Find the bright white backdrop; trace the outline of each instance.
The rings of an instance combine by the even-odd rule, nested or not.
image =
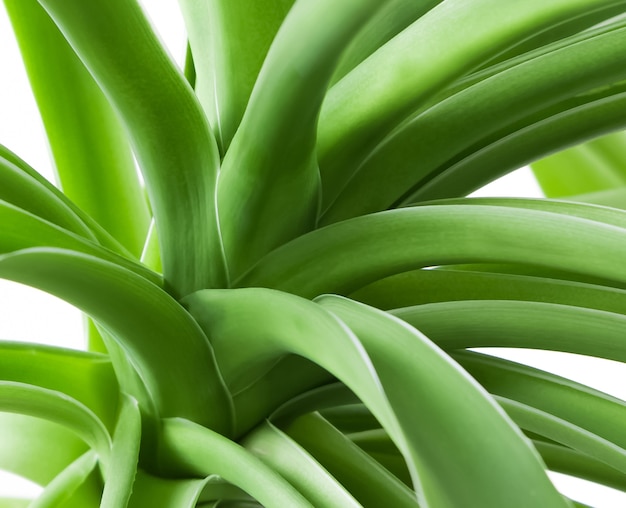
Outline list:
[[[53,175],[42,125],[38,115],[4,9],[0,7],[0,126],[0,142],[15,152],[52,181]],[[78,311],[62,301],[33,289],[0,280],[0,340],[18,340],[60,345],[75,348],[82,348],[82,319]],[[512,352],[500,349],[491,353],[527,363],[585,383],[626,400],[626,369],[619,363],[562,354],[532,351]],[[177,61],[182,62],[185,50],[184,26],[175,0],[144,0],[144,4],[161,37]],[[553,479],[561,491],[577,500],[590,504],[597,508],[616,508],[626,506],[626,494],[554,474]],[[529,170],[524,168],[479,191],[476,195],[537,197],[541,193]],[[32,495],[41,488],[0,471],[0,495]],[[11,436],[0,436],[1,440]]]

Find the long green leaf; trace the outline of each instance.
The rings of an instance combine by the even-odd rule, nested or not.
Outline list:
[[[419,187],[461,158],[528,123],[527,119],[568,98],[626,78],[626,73],[615,47],[626,47],[626,28],[617,29],[594,32],[586,39],[577,38],[569,45],[558,45],[556,49],[529,59],[463,89],[418,115],[383,141],[359,168],[335,203],[325,212],[321,223],[326,224],[365,213],[384,210],[412,191],[416,192]],[[470,128],[481,121],[481,129]]]
[[[44,290],[61,298],[76,306],[92,317],[112,334],[129,356],[146,387],[152,400],[161,416],[184,415],[228,434],[232,431],[231,402],[218,371],[210,344],[196,323],[173,298],[155,285],[125,269],[90,256],[57,249],[32,249],[0,257],[0,277],[20,282]],[[142,402],[144,411],[149,411],[151,401],[145,401],[141,394],[132,393]]]
[[[75,432],[60,424],[39,418],[15,413],[1,412],[0,417],[0,434],[4,436],[11,436],[11,439],[0,439],[0,469],[22,476],[40,485],[45,485],[52,481],[58,474],[88,450],[88,446]],[[40,458],[46,456],[46,461]]]
[[[496,206],[451,205],[447,206],[426,206],[378,213],[341,222],[309,233],[272,252],[262,260],[238,282],[238,286],[258,286],[271,287],[309,297],[328,292],[347,294],[369,283],[384,277],[422,267],[464,263],[519,263],[551,268],[604,278],[618,282],[626,282],[626,272],[622,261],[626,240],[626,230],[592,221],[553,213]],[[593,262],[599,252],[603,253],[601,262]]]
[[[0,346],[0,380],[20,382],[64,393],[89,407],[108,428],[112,430],[117,408],[118,387],[109,358],[103,355],[41,345],[9,342],[1,341]]]
[[[117,424],[113,438],[110,461],[107,465],[104,488],[100,508],[125,508],[128,504],[133,488],[139,457],[141,438],[141,417],[137,401],[128,396],[123,396]]]
[[[626,292],[619,289],[564,280],[552,279],[544,277],[467,270],[447,269],[415,270],[379,280],[349,295],[354,299],[383,310],[395,309],[437,302],[472,300],[510,300],[544,302],[591,308],[622,314],[626,308]]]
[[[549,2],[534,0],[513,3],[496,0],[479,0],[469,3],[459,0],[449,0],[439,4],[371,56],[334,86],[329,94],[320,118],[319,154],[323,185],[325,208],[336,196],[370,147],[378,142],[417,108],[454,80],[499,53],[533,35],[593,10],[621,4],[617,1],[597,0],[556,0]]]
[[[328,84],[341,52],[362,26],[387,0],[318,0],[314,2],[296,2],[278,32],[265,60],[239,128],[225,157],[219,177],[218,196],[221,229],[230,277],[236,278],[270,250],[313,228],[316,222],[320,198],[320,180],[316,156],[317,119]]]
[[[28,506],[35,508],[53,508],[63,506],[66,501],[70,499],[75,492],[88,478],[93,471],[97,463],[97,455],[91,451],[84,454],[71,464],[49,484],[45,488],[41,495]]]
[[[410,469],[414,467],[426,503],[436,506],[464,506],[498,507],[504,504],[510,506],[567,506],[545,475],[544,466],[535,452],[529,447],[518,429],[489,396],[462,368],[424,336],[388,314],[338,296],[322,296],[315,300],[336,315],[356,333],[371,358],[392,406],[405,430],[411,453],[406,459]],[[533,484],[532,493],[525,487]]]
[[[623,154],[626,144],[626,132],[618,132],[563,151],[536,162],[531,166],[544,193],[548,196],[557,198],[592,192],[621,188],[626,186],[626,158]]]
[[[0,381],[0,410],[43,418],[65,426],[72,430],[92,448],[98,453],[100,459],[106,463],[110,455],[111,439],[106,428],[93,412],[77,401],[59,392],[17,382]]]
[[[198,2],[190,0],[179,0],[189,35],[191,49],[193,53],[196,73],[196,93],[207,115],[222,153],[226,152],[242,118],[255,82],[272,41],[294,0],[250,0],[233,2],[228,0],[211,0],[207,2]]]
[[[14,205],[77,234],[96,241],[102,245],[120,254],[132,257],[130,253],[92,218],[79,208],[60,191],[15,154],[0,144],[0,178],[3,184],[0,198]]]
[[[626,343],[624,339],[626,331],[626,315],[573,306],[539,302],[523,302],[512,300],[468,300],[453,302],[442,302],[422,305],[395,310],[393,314],[426,334],[441,347],[447,350],[477,347],[514,347],[555,350],[588,355],[626,362]]]
[[[119,120],[96,83],[42,7],[34,0],[4,0],[13,25],[51,148],[58,180],[65,194],[116,238],[136,257],[140,255],[149,222],[149,213],[136,172],[133,156]]]
[[[576,382],[536,369],[505,360],[471,352],[458,352],[453,355],[468,372],[475,378],[491,393],[517,401],[546,412],[580,427],[626,450],[626,442],[621,424],[626,414],[626,403],[620,400]]]
[[[206,480],[194,479],[170,479],[153,476],[140,469],[138,471],[129,504],[129,508],[143,508],[153,506],[163,508],[195,508],[202,490],[206,484]]]
[[[134,261],[102,247],[97,244],[46,221],[8,203],[0,201],[0,222],[3,234],[0,238],[0,255],[23,249],[34,247],[53,247],[69,249],[89,254],[114,263],[134,272],[142,276],[153,283],[160,285],[160,277],[155,273]]]
[[[182,295],[203,287],[223,287],[225,278],[214,198],[216,176],[219,160],[217,147],[205,117],[190,86],[162,47],[136,1],[120,0],[102,0],[86,3],[79,1],[40,0],[41,4],[54,20],[113,105],[126,127],[145,179],[158,230],[164,266],[164,274],[173,292]]]
[[[294,486],[315,506],[343,508],[351,507],[356,508],[361,506],[342,482],[338,481],[310,454],[295,441],[270,422],[266,422],[245,437],[242,445],[275,470]],[[413,499],[410,490],[407,499]],[[388,503],[393,503],[392,499],[387,498]],[[393,506],[400,506],[394,502]]]
[[[351,493],[364,507],[388,506],[413,508],[418,507],[414,492],[372,459],[326,421],[318,414],[313,413],[299,417],[292,421],[288,421],[281,424],[287,434],[294,439],[326,467]]]
[[[279,508],[287,506],[295,508],[309,508],[313,506],[290,484],[275,471],[238,444],[208,429],[183,419],[164,419],[159,453],[162,465],[167,469],[203,477],[216,474],[247,492],[268,508]]]

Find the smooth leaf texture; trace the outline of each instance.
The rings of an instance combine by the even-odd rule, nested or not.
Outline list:
[[[118,113],[127,129],[145,180],[159,235],[165,277],[174,292],[183,295],[203,287],[222,286],[225,279],[214,199],[215,182],[219,160],[217,146],[201,108],[189,85],[162,47],[136,1],[121,0],[84,3],[79,1],[40,0],[41,4],[59,27]],[[167,111],[167,122],[162,121],[163,111]]]
[[[134,160],[125,134],[118,118],[96,83],[42,7],[34,0],[4,0],[21,50],[22,56],[44,125],[53,157],[57,178],[65,194],[109,232],[137,258],[141,252],[150,217],[135,168]]]
[[[324,296],[315,300],[339,317],[357,334],[371,358],[393,408],[404,428],[411,451],[409,469],[414,466],[426,503],[436,506],[489,506],[516,505],[568,506],[552,486],[543,470],[543,465],[534,451],[526,443],[519,431],[481,387],[462,369],[423,335],[385,313],[338,296]],[[509,475],[503,471],[511,462],[516,465]],[[451,407],[463,424],[459,425],[455,418],[450,418]],[[524,486],[531,483],[535,487],[531,493]],[[492,484],[493,475],[498,475],[498,484]],[[491,429],[487,435],[482,431],[486,428]],[[454,489],[446,488],[453,483]]]
[[[162,466],[204,477],[215,474],[236,485],[247,492],[268,508],[289,506],[296,508],[313,507],[298,491],[274,470],[239,445],[208,429],[182,419],[168,419],[163,422],[162,446],[160,452]]]
[[[89,256],[68,251],[49,249],[33,249],[0,257],[0,276],[45,290],[73,304],[91,316],[112,334],[129,356],[146,387],[151,398],[142,409],[149,411],[152,402],[161,416],[184,414],[211,427],[230,433],[232,424],[230,399],[222,382],[210,345],[199,327],[176,301],[161,289],[129,271]],[[182,385],[189,388],[185,391],[181,390]]]
[[[262,260],[238,282],[238,286],[264,286],[311,297],[327,292],[347,294],[369,283],[384,277],[422,267],[464,263],[496,263],[501,262],[529,264],[609,279],[621,283],[626,282],[626,272],[622,260],[626,242],[626,230],[585,219],[540,211],[515,209],[499,206],[479,206],[450,205],[445,207],[427,206],[378,213],[341,222],[309,233],[272,252]],[[598,251],[602,253],[602,263],[590,263]]]
[[[358,31],[363,22],[372,16],[388,0],[344,0],[339,3],[334,0],[319,0],[315,2],[296,2],[278,32],[265,60],[239,128],[225,157],[219,177],[218,198],[221,229],[230,277],[234,279],[272,249],[313,228],[316,222],[320,198],[320,180],[316,157],[317,118],[331,76],[341,52]]]

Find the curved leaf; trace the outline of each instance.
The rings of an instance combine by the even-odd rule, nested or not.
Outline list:
[[[108,428],[112,430],[117,408],[118,387],[109,358],[103,355],[41,345],[8,342],[2,341],[0,345],[0,380],[18,382],[39,386],[43,388],[64,393],[89,407]]]
[[[309,233],[270,253],[237,282],[237,286],[257,286],[270,287],[309,297],[328,292],[348,294],[369,283],[390,275],[429,266],[465,263],[517,263],[557,269],[626,283],[626,270],[622,260],[626,242],[626,230],[592,221],[553,213],[496,206],[449,205],[445,206],[427,206],[383,212],[341,222]],[[593,262],[598,252],[602,252],[602,261]]]
[[[356,333],[372,360],[390,402],[403,427],[411,452],[410,456],[404,454],[410,470],[414,468],[426,503],[436,506],[520,506],[567,506],[545,475],[544,466],[535,452],[530,448],[518,429],[489,396],[468,374],[423,335],[383,312],[338,296],[322,296],[315,300],[336,315]],[[531,484],[534,490],[530,491],[525,487]]]
[[[0,381],[0,410],[34,416],[58,423],[67,427],[72,430],[97,452],[101,460],[106,463],[110,454],[111,440],[107,430],[101,421],[86,407],[74,399],[58,392],[17,382]]]
[[[65,194],[100,224],[137,258],[141,252],[149,221],[149,213],[137,175],[131,150],[118,118],[96,83],[42,7],[36,1],[6,0],[5,4],[20,46],[22,56],[44,125],[54,160],[56,174]]]
[[[495,0],[479,0],[468,3],[461,0],[447,1],[439,4],[382,47],[335,85],[329,93],[320,117],[319,156],[323,187],[324,209],[334,199],[354,170],[368,152],[367,148],[375,145],[418,107],[431,98],[446,85],[499,53],[531,36],[596,9],[602,9],[622,2],[601,0],[556,0],[549,2],[534,0],[512,3]]]
[[[618,47],[626,47],[626,28],[611,30],[607,29],[585,39],[576,38],[571,45],[558,45],[556,49],[529,59],[463,89],[419,114],[396,131],[375,148],[355,173],[344,190],[324,213],[321,223],[327,224],[358,215],[387,209],[407,194],[417,194],[420,187],[460,159],[527,123],[527,119],[568,98],[626,78],[626,71],[620,61]],[[481,129],[472,128],[478,121]]]
[[[164,419],[159,452],[162,466],[170,470],[204,477],[216,474],[247,492],[268,508],[279,507],[309,508],[313,506],[293,487],[273,469],[265,465],[262,461],[234,442],[206,428],[180,418]]]
[[[338,481],[306,450],[270,422],[266,422],[243,438],[242,445],[265,463],[276,471],[299,490],[314,506],[334,507],[338,508],[349,507],[357,508],[361,506],[342,482]],[[392,498],[387,497],[387,502],[400,507]],[[409,490],[407,498],[412,499],[412,494]]]
[[[205,117],[190,86],[162,47],[136,1],[120,0],[102,0],[86,3],[79,1],[39,0],[53,19],[121,117],[125,125],[144,176],[159,235],[164,267],[164,276],[175,293],[182,295],[203,287],[223,287],[225,278],[214,198],[215,183],[219,159],[217,147]],[[167,121],[161,119],[166,111]]]
[[[20,282],[41,289],[57,296],[76,306],[92,317],[113,335],[131,359],[150,395],[152,401],[145,401],[141,393],[133,393],[142,403],[142,409],[148,411],[153,402],[162,416],[184,415],[229,434],[232,430],[230,397],[226,392],[209,343],[197,324],[172,297],[143,278],[115,265],[87,255],[56,249],[32,249],[0,257],[0,277]]]
[[[433,341],[446,350],[479,347],[515,347],[556,350],[588,355],[626,362],[626,315],[579,307],[540,302],[484,300],[469,300],[435,303],[394,310],[393,314],[428,335]]]
[[[314,2],[296,2],[278,31],[262,67],[240,126],[225,157],[219,177],[218,196],[221,229],[228,268],[231,278],[236,278],[270,250],[313,228],[317,218],[320,196],[320,182],[316,156],[317,117],[331,76],[341,52],[362,26],[387,0],[318,0]]]
[[[93,471],[97,463],[97,455],[91,451],[84,454],[71,464],[50,483],[45,488],[40,496],[32,502],[29,506],[33,508],[54,508],[64,505],[87,479]]]

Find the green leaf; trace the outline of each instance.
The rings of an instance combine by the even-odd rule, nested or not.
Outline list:
[[[97,463],[97,455],[92,452],[87,452],[71,464],[50,483],[45,488],[40,496],[32,502],[29,506],[33,508],[53,508],[61,506],[65,506],[65,502],[69,500],[79,488],[89,477],[93,471]]]
[[[185,415],[227,434],[231,432],[231,402],[224,386],[209,343],[197,324],[171,296],[143,278],[115,265],[87,255],[56,249],[32,249],[0,257],[0,277],[20,282],[46,291],[76,306],[92,317],[114,336],[129,357],[146,387],[152,400],[147,402],[141,393],[132,393],[142,402],[142,409],[149,412],[153,402],[161,416]]]
[[[0,410],[10,412],[39,417],[63,425],[72,430],[92,448],[96,451],[100,459],[106,463],[110,454],[111,440],[108,431],[96,415],[85,406],[74,399],[62,393],[22,383],[4,381],[0,381]]]
[[[113,438],[110,460],[107,465],[105,473],[105,481],[100,508],[125,508],[128,504],[133,488],[139,458],[141,439],[141,417],[137,401],[131,397],[123,395],[117,424]]]
[[[305,449],[270,422],[265,422],[245,437],[241,444],[247,449],[282,476],[293,485],[310,501],[313,506],[322,506],[330,508],[361,507],[342,482],[338,481]],[[387,502],[393,503],[392,498],[387,498]],[[413,497],[409,490],[408,499]],[[400,506],[394,502],[394,506]]]
[[[51,390],[61,392],[77,400],[91,409],[107,427],[112,430],[117,408],[118,387],[109,358],[104,355],[41,345],[9,342],[1,341],[0,346],[0,379],[34,385]]]
[[[93,239],[105,247],[130,258],[134,257],[125,248],[88,215],[79,208],[64,194],[21,159],[5,147],[0,144],[0,178],[3,184],[0,198],[12,204],[44,219],[88,239]]]
[[[159,452],[162,466],[179,473],[184,472],[191,475],[204,477],[216,474],[247,492],[268,508],[289,506],[294,508],[305,507],[309,508],[313,506],[293,487],[273,469],[236,443],[206,428],[180,418],[164,419]]]
[[[616,189],[626,186],[626,157],[623,152],[626,147],[626,132],[619,132],[596,139],[550,156],[534,163],[531,167],[542,189],[546,196],[559,198],[600,191]]]
[[[160,276],[135,261],[119,255],[90,241],[31,214],[6,202],[0,201],[0,221],[3,233],[0,237],[0,255],[23,249],[34,247],[55,247],[69,249],[89,254],[114,263],[140,275],[153,283],[160,285]]]
[[[416,270],[392,276],[370,284],[351,294],[351,298],[384,310],[395,309],[438,302],[472,300],[511,300],[543,302],[590,308],[618,313],[622,313],[626,307],[626,292],[615,288],[543,277],[446,268],[431,270]]]
[[[406,436],[409,455],[390,432],[394,442],[402,452],[413,475],[419,500],[434,506],[521,506],[567,506],[545,475],[544,466],[534,450],[530,448],[519,430],[482,388],[455,362],[422,334],[386,313],[338,296],[322,296],[315,300],[336,315],[356,333],[371,358],[381,383]],[[533,491],[526,489],[532,483]]]
[[[317,118],[333,71],[342,51],[362,26],[387,0],[344,0],[339,3],[334,0],[319,0],[315,2],[297,2],[290,11],[277,34],[265,60],[239,128],[224,159],[219,177],[218,196],[221,229],[230,277],[234,279],[272,249],[313,228],[316,222],[320,198],[320,180],[316,155]]]
[[[222,287],[225,280],[214,198],[215,183],[219,159],[217,147],[204,114],[190,86],[162,47],[136,1],[120,0],[102,0],[86,3],[79,1],[40,0],[41,4],[51,16],[116,110],[127,129],[144,177],[159,234],[165,278],[174,293],[182,295],[203,287]],[[162,120],[166,111],[167,121]]]
[[[539,302],[524,302],[512,300],[469,300],[427,304],[395,310],[393,314],[417,328],[445,350],[479,347],[512,347],[544,349],[582,354],[626,362],[626,344],[623,337],[626,332],[626,315],[573,306]],[[626,313],[626,308],[622,306],[622,312]]]
[[[626,413],[626,403],[614,397],[562,377],[512,362],[476,353],[464,352],[454,352],[453,357],[479,382],[491,393],[516,401],[546,412],[582,428],[626,450],[626,442],[621,425]]]
[[[461,0],[449,0],[439,4],[377,51],[334,86],[327,97],[320,119],[319,156],[323,187],[324,209],[331,203],[371,148],[413,112],[454,80],[510,47],[536,34],[593,10],[606,7],[606,0],[557,0],[549,2],[534,0],[513,3],[496,0],[478,0],[468,3]]]
[[[532,407],[506,398],[496,397],[497,401],[520,428],[531,431],[598,460],[626,474],[626,450],[569,422]]]
[[[4,0],[10,16],[46,132],[54,160],[57,177],[65,194],[109,232],[136,257],[140,255],[150,219],[147,207],[137,175],[131,150],[118,118],[96,83],[42,7],[36,1]]]
[[[328,292],[348,294],[369,283],[384,277],[422,267],[464,263],[521,263],[602,278],[620,283],[626,282],[626,273],[623,262],[623,252],[626,247],[626,230],[594,221],[554,213],[497,206],[450,205],[446,206],[427,206],[383,212],[341,222],[309,233],[270,253],[237,282],[237,286],[257,286],[270,287],[309,297]],[[602,261],[594,262],[598,252],[603,252]]]
[[[228,0],[211,0],[207,2],[197,2],[190,0],[179,0],[189,35],[191,49],[193,53],[196,72],[196,93],[208,117],[209,122],[223,154],[226,152],[244,114],[252,90],[271,43],[294,0],[250,0],[233,2]]]
[[[364,507],[390,506],[414,508],[418,506],[415,493],[367,455],[318,414],[307,414],[292,421],[282,422],[281,426],[285,432],[303,447],[325,467]]]
[[[327,224],[358,215],[387,209],[408,195],[416,199],[424,192],[419,189],[458,162],[484,147],[530,123],[539,116],[544,118],[554,105],[588,91],[625,79],[626,71],[619,58],[620,51],[615,48],[626,48],[626,28],[613,29],[609,27],[590,34],[587,38],[575,37],[570,44],[559,43],[551,52],[543,50],[537,55],[476,82],[417,114],[378,145],[369,150],[370,155],[357,170],[335,202],[325,211],[321,223]],[[481,129],[473,128],[480,121]]]
[[[202,491],[206,482],[205,480],[191,479],[170,479],[153,476],[139,469],[136,478],[129,504],[129,508],[143,508],[153,506],[163,508],[194,508]]]
[[[11,439],[0,439],[0,469],[22,476],[40,485],[46,485],[51,481],[65,468],[88,450],[87,445],[70,429],[60,424],[39,418],[15,413],[0,412],[0,434],[4,436],[11,436]],[[46,456],[46,461],[40,458]]]

